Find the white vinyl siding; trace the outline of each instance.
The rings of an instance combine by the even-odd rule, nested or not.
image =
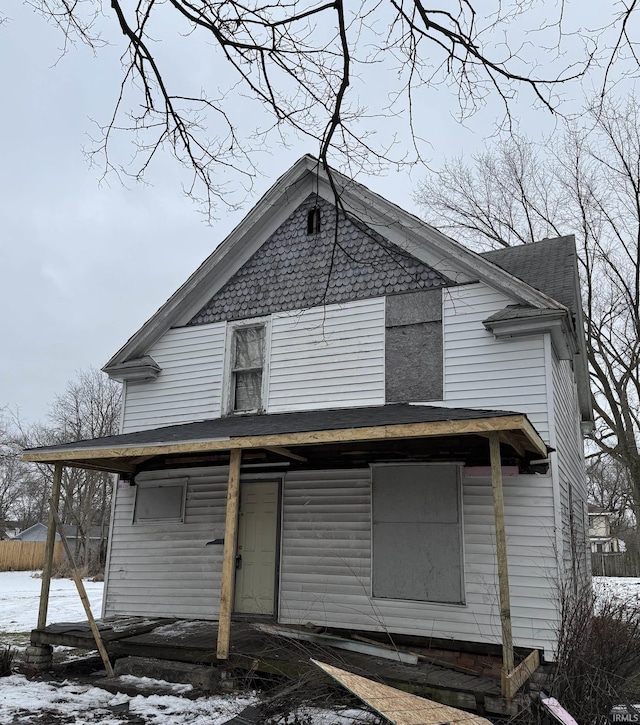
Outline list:
[[[496,643],[501,642],[494,525],[490,478],[463,477],[463,519],[466,605],[453,605],[371,598],[371,487],[369,470],[351,471],[291,472],[285,479],[283,507],[282,552],[279,619],[282,623],[303,624],[310,622],[319,625]],[[544,647],[550,655],[554,645],[557,616],[551,592],[556,576],[553,518],[553,500],[551,479],[545,476],[504,477],[505,508],[514,640],[518,646]]]
[[[549,430],[544,341],[543,334],[505,340],[496,340],[491,332],[484,328],[482,321],[513,302],[507,296],[481,283],[445,289],[443,293],[444,401],[447,406],[510,411],[526,413],[544,440],[548,442]]]
[[[289,411],[384,404],[385,386],[384,377],[385,305],[383,297],[340,305],[332,305],[302,311],[272,315],[268,413]]]
[[[124,433],[183,423],[220,416],[226,323],[213,324],[171,329],[147,352],[158,364],[162,370],[156,379],[147,381],[126,383],[126,392],[122,431]]]
[[[562,524],[564,561],[567,571],[571,570],[572,555],[575,554],[580,560],[579,574],[586,580],[590,574],[590,561],[586,553],[586,533],[585,510],[587,499],[587,490],[583,456],[583,442],[579,425],[580,417],[577,398],[577,394],[571,362],[567,360],[557,360],[554,354],[552,367],[553,375],[555,429],[556,449],[555,459],[558,471]],[[573,518],[574,534],[574,542],[571,541],[571,518]],[[574,508],[570,517],[570,504]],[[571,496],[569,492],[570,485],[572,489]]]
[[[226,492],[228,473],[226,468],[211,469],[189,469],[139,474],[136,480],[140,482],[151,481],[163,483],[188,481],[183,522],[132,523],[135,487],[117,487],[108,576],[108,587],[105,593],[104,617],[117,614],[215,619],[218,614],[223,545],[206,545],[215,539],[224,537]]]

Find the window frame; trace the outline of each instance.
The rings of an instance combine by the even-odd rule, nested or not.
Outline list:
[[[270,317],[262,317],[231,322],[227,322],[225,345],[224,376],[222,407],[222,415],[227,416],[236,415],[236,416],[256,414],[266,412],[267,404],[269,369],[268,363],[270,356]],[[257,408],[235,410],[235,371],[233,365],[235,333],[239,329],[262,328],[264,332],[262,355],[261,405]],[[247,370],[258,370],[261,368],[252,368]]]
[[[187,487],[189,479],[187,477],[168,480],[154,480],[137,483],[135,487],[135,493],[132,514],[132,524],[137,526],[141,525],[163,523],[161,524],[176,523],[183,524],[185,520],[186,506]],[[162,488],[182,488],[182,493],[180,501],[180,511],[178,516],[171,516],[149,517],[140,518],[138,515],[138,500],[140,489],[160,489]]]

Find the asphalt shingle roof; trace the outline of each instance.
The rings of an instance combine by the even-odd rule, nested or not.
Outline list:
[[[99,438],[54,446],[49,446],[33,449],[39,451],[89,449],[176,443],[250,436],[272,435],[292,433],[428,422],[474,420],[474,419],[522,415],[512,411],[481,410],[415,405],[399,403],[378,406],[332,409],[299,412],[225,417]]]
[[[483,257],[567,307],[570,311],[575,312],[580,301],[576,298],[576,286],[575,282],[576,256],[574,236],[566,236],[482,253]]]

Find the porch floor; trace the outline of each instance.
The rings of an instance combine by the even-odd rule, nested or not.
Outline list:
[[[453,668],[423,660],[416,665],[404,664],[379,657],[296,640],[258,630],[248,621],[233,621],[231,629],[230,655],[228,662],[219,662],[216,657],[217,622],[144,617],[121,616],[102,619],[98,623],[105,646],[112,660],[127,656],[134,656],[212,665],[223,668],[229,676],[269,675],[296,678],[309,671],[318,672],[309,660],[313,658],[400,689],[456,707],[493,715],[511,715],[523,707],[525,695],[521,695],[509,702],[501,696],[499,677],[466,673],[459,667]],[[92,633],[87,622],[53,624],[31,633],[31,644],[36,645],[60,645],[89,650],[96,649]]]

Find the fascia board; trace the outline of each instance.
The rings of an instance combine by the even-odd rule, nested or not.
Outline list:
[[[584,427],[589,433],[594,427],[594,416],[592,395],[590,385],[590,377],[584,315],[582,307],[582,302],[578,264],[576,259],[574,276],[575,282],[576,316],[575,323],[578,348],[578,354],[575,359],[574,366],[580,411]]]
[[[550,332],[552,344],[559,359],[572,360],[578,351],[575,337],[569,327],[566,314],[562,314],[562,316],[553,318],[546,317],[530,318],[521,318],[505,320],[488,321],[484,323],[485,327],[494,334],[496,339],[513,338]]]

